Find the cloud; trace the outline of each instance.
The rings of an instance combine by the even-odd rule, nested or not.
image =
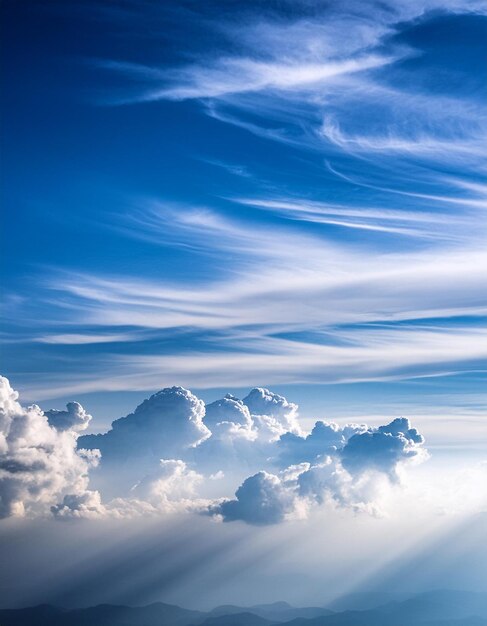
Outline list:
[[[411,428],[409,420],[405,418],[398,418],[387,425],[361,433],[352,436],[341,451],[341,458],[343,465],[350,473],[355,474],[372,470],[383,472],[393,480],[398,480],[397,472],[399,464],[406,461],[423,459],[425,452],[423,447],[424,439],[415,428]]]
[[[359,217],[362,207],[340,207],[364,225],[412,227],[422,242],[411,247],[342,243],[330,237],[282,228],[255,227],[208,212],[196,212],[198,219],[193,224],[191,208],[165,212],[160,205],[153,216],[151,209],[138,227],[161,243],[201,249],[219,258],[230,271],[194,284],[173,282],[170,276],[143,280],[134,276],[60,275],[50,286],[70,302],[69,323],[73,321],[73,309],[80,322],[104,328],[137,327],[151,335],[129,342],[115,353],[108,343],[103,353],[111,356],[111,368],[101,376],[95,368],[70,389],[82,391],[119,388],[150,389],[158,385],[157,377],[171,384],[202,387],[242,384],[252,386],[263,380],[270,384],[298,382],[312,378],[325,382],[347,379],[362,380],[368,376],[397,375],[401,369],[421,375],[437,363],[437,371],[451,371],[464,367],[461,363],[482,352],[478,328],[453,320],[450,328],[443,322],[430,322],[428,327],[412,324],[409,328],[400,321],[485,314],[479,295],[485,288],[487,257],[479,242],[485,233],[479,215],[462,211],[432,210],[430,198],[428,211],[373,208]],[[290,214],[322,215],[327,203],[261,199],[244,201],[253,206]],[[154,337],[164,338],[175,329],[199,343],[192,352],[181,351],[178,345],[167,347],[163,357],[154,350]],[[409,346],[392,355],[388,344]],[[59,380],[61,372],[50,374]]]
[[[272,437],[276,437],[282,433],[287,431],[299,433],[300,427],[297,418],[298,408],[296,404],[290,403],[284,397],[263,388],[254,388],[242,401],[248,408],[253,417],[254,421],[257,421],[259,429],[268,431]]]
[[[380,516],[384,514],[383,503],[394,485],[386,474],[379,472],[366,472],[358,476],[354,476],[344,469],[338,457],[326,457],[322,462],[315,465],[311,465],[297,477],[299,496],[305,500],[309,507],[327,505],[333,507],[338,507],[374,516]]]
[[[114,421],[106,434],[79,436],[79,430],[88,424],[90,418],[78,403],[68,403],[66,411],[43,411],[36,405],[24,409],[17,401],[18,395],[3,377],[1,381],[0,440],[0,516],[51,514],[59,520],[154,516],[188,512],[209,514],[225,521],[240,520],[250,524],[273,524],[306,517],[313,508],[322,505],[347,507],[359,511],[377,513],[383,493],[393,486],[399,486],[401,469],[411,462],[425,460],[424,439],[403,417],[376,428],[352,424],[340,426],[334,423],[317,421],[311,432],[303,434],[297,417],[299,406],[262,387],[253,388],[243,400],[230,395],[207,405],[183,387],[166,388],[152,395],[127,416]],[[233,500],[227,497],[241,481]]]
[[[343,447],[352,435],[366,431],[366,425],[349,424],[342,427],[332,422],[317,421],[309,434],[305,436],[300,436],[288,431],[282,435],[277,442],[278,454],[278,460],[282,467],[303,462],[317,463],[328,455]]]
[[[306,437],[298,437],[291,433],[284,434],[277,444],[280,448],[280,461],[287,459],[297,461],[276,475],[262,471],[246,479],[235,493],[235,498],[209,507],[209,513],[220,517],[225,521],[242,521],[256,525],[280,523],[286,519],[307,517],[311,506],[327,504],[347,508],[375,515],[381,514],[381,502],[392,486],[398,484],[400,468],[412,460],[421,461],[428,457],[423,447],[424,439],[406,418],[399,418],[388,424],[374,429],[353,425],[347,426],[342,429],[335,425],[317,421],[312,432]]]
[[[51,511],[54,517],[58,519],[96,519],[106,515],[106,510],[101,501],[101,497],[99,491],[86,491],[81,494],[69,494],[64,497],[61,503],[51,506]]]
[[[224,58],[209,67],[188,67],[180,69],[176,76],[179,84],[159,89],[148,90],[140,96],[140,101],[147,101],[167,99],[181,100],[199,98],[215,98],[238,94],[268,90],[288,91],[301,90],[322,85],[336,77],[372,69],[392,62],[396,58],[377,55],[369,55],[343,61],[299,62],[282,63],[275,61],[263,61],[247,58]],[[166,75],[171,80],[171,75],[169,71]],[[112,64],[113,70],[118,68]],[[119,69],[124,70],[123,64]]]
[[[192,511],[198,511],[203,507],[208,506],[208,502],[199,500],[195,495],[195,490],[198,484],[203,480],[203,476],[194,471],[190,470],[182,460],[163,460],[159,462],[158,469],[145,477],[132,487],[129,496],[114,498],[103,504],[100,491],[86,491],[81,494],[69,494],[63,497],[62,502],[51,507],[51,512],[55,518],[64,520],[75,519],[94,519],[109,518],[122,519],[162,515]]]
[[[257,387],[251,390],[248,395],[241,400],[229,394],[222,399],[206,405],[205,423],[211,428],[212,436],[195,449],[192,457],[196,463],[202,464],[209,472],[216,473],[222,470],[233,470],[237,467],[249,470],[262,468],[276,452],[275,443],[283,433],[301,433],[301,428],[298,421],[298,406],[285,398],[266,389]]]
[[[206,406],[204,422],[212,431],[223,423],[250,430],[254,425],[248,406],[242,401],[228,393],[223,399],[211,403]]]
[[[111,100],[113,104],[157,100],[206,99],[208,114],[274,140],[296,144],[322,151],[330,147],[324,137],[341,151],[399,153],[441,160],[470,159],[469,152],[482,159],[482,147],[478,139],[478,115],[472,115],[472,105],[467,94],[453,98],[444,107],[445,93],[422,87],[422,70],[415,69],[415,81],[406,85],[394,63],[424,53],[419,41],[415,50],[410,43],[399,43],[397,35],[419,20],[427,21],[441,14],[486,14],[479,2],[409,2],[407,6],[394,2],[360,4],[356,2],[320,4],[312,15],[301,6],[292,12],[249,15],[236,29],[233,21],[205,22],[205,29],[213,29],[220,44],[217,55],[212,50],[196,55],[189,65],[186,58],[174,67],[163,68],[118,61],[99,61],[99,67],[119,73],[129,81],[143,79],[144,85],[125,97]],[[341,123],[355,122],[357,109],[363,112],[358,118],[368,120],[363,132],[351,134],[340,131]],[[275,128],[277,122],[286,123],[287,129]],[[334,114],[339,116],[339,121],[329,121]],[[384,76],[387,70],[393,77],[392,81]],[[428,86],[427,66],[424,83]],[[316,121],[325,118],[323,127]]]
[[[202,352],[195,350],[181,353],[173,349],[163,357],[155,354],[113,355],[109,372],[102,378],[90,374],[82,378],[56,375],[55,394],[62,395],[98,391],[144,390],[156,388],[162,378],[169,383],[202,388],[250,386],[265,378],[269,384],[352,382],[408,379],[428,375],[441,376],[478,369],[487,355],[486,333],[478,324],[454,318],[460,315],[480,316],[485,311],[484,307],[475,307],[472,298],[472,307],[448,310],[442,308],[419,311],[390,312],[391,321],[383,324],[372,324],[367,311],[367,300],[363,301],[362,324],[337,326],[333,330],[326,325],[313,332],[301,330],[297,321],[285,326],[287,334],[295,330],[295,336],[268,336],[273,325],[256,333],[241,329],[231,336],[225,335],[225,351],[211,346]],[[304,303],[289,303],[289,318],[297,316],[301,309],[303,315],[321,312],[324,321],[335,316],[336,311],[323,309],[325,296],[322,292],[311,309]],[[385,291],[380,298],[386,307],[388,289],[394,289],[395,298],[399,301],[403,298],[401,280],[393,285],[393,271],[389,280],[372,284],[367,299],[382,285]],[[338,287],[334,292],[336,305],[346,301],[351,308],[358,295],[351,284]],[[417,284],[417,293],[429,291],[431,298],[436,287],[429,282],[432,270],[430,266],[419,271],[424,279]],[[44,377],[40,374],[31,391],[40,397],[53,397],[54,393],[46,390],[47,378],[53,381],[53,375]],[[460,269],[465,279],[463,285],[451,286],[451,291],[467,296],[476,278]],[[442,319],[442,323],[419,322],[422,318],[447,316],[453,319]],[[480,276],[482,263],[479,259],[480,266],[471,266],[472,274]],[[272,298],[269,293],[269,316],[274,315],[270,302]],[[345,311],[345,319],[356,318]],[[404,321],[416,316],[416,323]],[[282,433],[278,424],[275,437]],[[266,421],[271,425],[276,422],[273,418]],[[257,306],[264,307],[264,297]],[[440,281],[446,288],[446,278]],[[404,272],[409,277],[409,267]]]
[[[235,498],[210,505],[206,512],[226,522],[241,521],[255,525],[272,525],[286,521],[307,519],[315,507],[323,506],[343,508],[376,516],[382,514],[381,504],[393,485],[386,475],[381,473],[369,474],[355,478],[344,469],[339,459],[327,456],[314,466],[305,462],[290,466],[278,474],[273,474],[263,471],[248,477],[236,491]]]
[[[114,421],[110,430],[106,434],[90,435],[80,437],[79,446],[89,448],[100,448],[104,462],[115,461],[132,457],[156,459],[165,458],[177,458],[185,451],[196,446],[209,437],[211,433],[202,420],[205,414],[204,403],[189,391],[180,387],[173,387],[163,389],[142,402],[133,413]]]
[[[454,240],[459,241],[469,228],[474,228],[475,218],[457,214],[440,214],[425,210],[413,211],[352,205],[347,206],[314,201],[306,199],[253,198],[234,198],[235,202],[277,214],[292,220],[304,221],[319,224],[327,224],[359,229],[374,230],[378,232],[402,234],[419,238],[435,238],[450,241]],[[469,200],[464,198],[463,202],[468,204]],[[452,199],[445,198],[445,203]]]
[[[69,402],[66,406],[67,411],[52,409],[44,412],[48,420],[49,424],[59,431],[70,430],[78,432],[79,431],[86,430],[92,418],[78,402]]]
[[[79,345],[105,343],[111,343],[122,342],[135,339],[135,335],[130,333],[108,334],[104,335],[100,334],[78,333],[67,333],[63,334],[51,334],[36,338],[40,343],[66,345]]]
[[[237,489],[234,500],[228,500],[210,508],[212,514],[221,516],[224,521],[233,521],[240,520],[251,524],[262,525],[280,523],[295,511],[296,494],[276,475],[261,471],[245,480],[241,486]]]
[[[194,501],[196,488],[204,479],[202,475],[188,468],[185,462],[181,460],[167,460],[161,459],[158,470],[143,478],[132,490],[134,498],[148,502],[161,511],[180,510],[185,507],[195,507]]]
[[[97,458],[96,451],[86,454],[76,449],[78,427],[89,420],[87,415],[79,404],[73,403],[63,415],[55,414],[58,429],[49,424],[48,418],[36,404],[24,409],[18,402],[18,393],[11,388],[8,380],[0,376],[0,517],[44,515],[48,512],[51,504],[64,494],[73,493],[75,498],[85,493],[88,482],[87,476],[89,468]]]
[[[233,20],[218,19],[218,23],[206,19],[204,25],[218,39],[220,46],[232,42],[227,51],[215,54],[212,49],[198,55],[190,64],[186,59],[175,67],[170,68],[117,60],[97,60],[96,66],[120,74],[137,85],[136,91],[116,99],[108,99],[105,103],[117,104],[167,99],[224,99],[258,92],[277,93],[277,97],[299,94],[302,98],[310,90],[319,94],[335,79],[387,65],[412,53],[406,45],[391,45],[391,37],[399,24],[414,21],[431,11],[440,10],[453,13],[486,13],[480,2],[436,2],[411,2],[406,6],[393,2],[361,4],[356,2],[329,4],[319,3],[312,15],[305,7],[297,6],[291,13],[286,10],[254,14],[250,12],[238,20],[238,28]]]
[[[114,496],[127,494],[127,490],[147,474],[152,474],[161,459],[176,458],[202,467],[210,473],[226,470],[233,465],[240,465],[245,468],[260,466],[271,453],[270,444],[286,432],[301,432],[297,417],[298,408],[296,404],[288,402],[286,398],[263,388],[255,388],[242,400],[228,394],[223,398],[206,405],[189,391],[180,387],[165,388],[143,402],[132,414],[114,421],[110,430],[103,434],[81,436],[78,443],[80,448],[99,449],[102,454],[101,464],[92,477],[97,486],[102,486]]]
[[[224,398],[206,405],[206,412],[204,422],[211,430],[211,437],[206,440],[194,450],[193,459],[196,463],[201,465],[208,472],[215,474],[233,468],[237,465],[247,465],[259,455],[257,447],[254,443],[260,434],[247,406],[243,402],[243,401],[228,393]]]
[[[432,159],[449,161],[452,157],[452,152],[456,151],[470,155],[476,154],[481,157],[481,146],[483,142],[476,137],[464,136],[448,136],[447,134],[439,135],[414,134],[413,128],[403,136],[389,132],[383,135],[348,135],[343,132],[337,123],[326,117],[320,130],[322,135],[329,141],[348,152],[359,152],[408,153],[418,158]]]

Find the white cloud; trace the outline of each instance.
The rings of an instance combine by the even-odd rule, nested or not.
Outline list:
[[[181,453],[199,444],[210,436],[210,432],[203,422],[205,412],[204,403],[189,391],[180,387],[173,387],[163,389],[142,402],[133,413],[114,421],[110,430],[106,434],[90,435],[79,438],[81,447],[99,448],[106,461],[125,459],[129,457],[154,459],[178,457]]]
[[[252,524],[272,524],[282,522],[295,511],[297,495],[294,488],[290,488],[276,475],[261,471],[245,480],[241,486],[237,489],[234,500],[227,500],[217,505],[210,507],[210,514],[221,516],[224,521],[235,521],[240,520]]]
[[[275,439],[285,432],[290,432],[301,433],[300,428],[297,418],[298,408],[296,404],[289,403],[286,398],[263,388],[255,388],[243,399],[243,403],[247,406],[257,425],[258,430],[268,432],[271,439]]]
[[[107,512],[105,507],[102,503],[99,491],[86,491],[80,494],[71,494],[65,495],[61,503],[51,506],[51,511],[55,518],[67,520],[72,519],[96,519],[105,516]]]
[[[86,430],[92,418],[78,402],[69,402],[66,406],[66,411],[53,409],[44,412],[48,420],[49,424],[59,431],[70,430],[78,432],[81,431]]]
[[[202,475],[192,470],[181,460],[168,460],[162,459],[157,470],[151,474],[146,476],[130,491],[135,499],[148,502],[156,509],[164,512],[168,512],[196,508],[196,487],[205,479]]]
[[[375,515],[380,514],[382,501],[391,488],[399,483],[400,472],[407,463],[424,461],[428,455],[423,446],[424,438],[409,423],[406,418],[399,418],[386,425],[373,429],[352,425],[341,429],[335,425],[318,422],[310,435],[305,439],[288,433],[282,437],[277,446],[285,445],[284,452],[294,463],[276,475],[262,471],[246,479],[236,492],[234,500],[226,500],[209,508],[210,514],[216,515],[225,521],[243,521],[253,524],[275,524],[291,518],[301,518],[307,516],[311,506],[324,504],[349,508]]]
[[[69,411],[58,420],[59,429],[50,426],[47,417],[36,404],[25,409],[18,402],[18,393],[13,390],[6,378],[0,376],[0,517],[46,514],[59,497],[69,493],[84,500],[88,482],[87,475],[91,461],[96,458],[97,452],[92,452],[87,455],[76,450],[77,432],[80,422],[87,421],[82,406],[73,404],[74,412]]]
[[[403,136],[393,133],[390,129],[385,135],[353,135],[345,134],[334,120],[325,117],[320,132],[326,139],[348,152],[363,152],[404,153],[412,155],[417,158],[432,158],[447,161],[451,160],[453,152],[465,153],[466,156],[481,155],[483,141],[477,137],[466,138],[461,136],[447,136],[429,135],[414,132],[414,130]]]
[[[104,343],[110,343],[121,342],[136,339],[135,335],[130,333],[108,334],[104,335],[100,334],[76,333],[66,333],[62,334],[57,334],[45,335],[36,339],[41,343],[60,345],[84,345]]]
[[[223,423],[247,430],[251,430],[254,424],[248,408],[245,403],[228,393],[223,399],[214,402],[205,406],[205,412],[204,423],[213,431],[217,427]]]
[[[341,151],[351,152],[398,154],[443,161],[464,160],[475,168],[483,153],[479,137],[485,116],[468,98],[450,97],[414,84],[404,87],[401,80],[396,87],[379,72],[398,60],[423,53],[404,44],[397,44],[394,37],[407,24],[428,16],[431,11],[454,14],[486,13],[480,2],[393,2],[364,4],[356,2],[319,5],[312,15],[297,10],[290,16],[285,13],[280,17],[260,14],[235,24],[219,20],[213,27],[223,43],[233,42],[229,52],[216,55],[211,51],[188,64],[186,59],[175,67],[162,69],[128,62],[102,61],[99,65],[112,71],[118,71],[128,79],[143,79],[145,85],[117,102],[132,102],[163,99],[204,99],[208,101],[208,114],[274,140],[291,143],[322,151],[324,135]],[[355,117],[358,109],[365,112],[358,117],[368,120],[359,133],[345,133],[339,128]],[[295,131],[290,133],[269,122],[287,122]],[[321,125],[318,121],[336,113],[340,115],[338,120]],[[378,129],[374,127],[371,111],[378,112]],[[207,21],[206,28],[213,28]]]
[[[342,427],[332,422],[317,421],[309,434],[305,436],[300,436],[290,432],[284,433],[277,442],[278,450],[278,461],[281,466],[287,466],[296,463],[304,462],[317,463],[321,462],[323,458],[343,447],[352,436],[358,433],[366,432],[366,425],[349,424]]]
[[[428,455],[422,446],[424,441],[415,429],[410,429],[408,420],[398,419],[388,425],[355,434],[355,428],[348,429],[349,440],[343,436],[338,442],[340,447],[329,447],[329,431],[319,454],[310,455],[305,445],[301,444],[302,456],[297,463],[288,467],[277,475],[262,471],[246,479],[237,490],[233,500],[226,500],[210,506],[208,512],[226,521],[242,521],[252,524],[276,524],[286,520],[307,517],[311,507],[319,505],[338,506],[373,515],[382,515],[382,502],[393,486],[398,484],[400,470],[407,462],[424,460]],[[306,462],[313,455],[314,463]],[[321,424],[317,431],[324,431]],[[296,462],[300,456],[296,450]],[[319,450],[318,445],[312,452]]]
[[[153,355],[114,359],[119,371],[99,382],[90,380],[86,383],[65,383],[66,387],[63,391],[78,392],[85,390],[125,390],[130,383],[133,389],[153,388],[162,377],[170,383],[182,381],[185,385],[203,387],[252,385],[259,379],[266,378],[272,384],[298,383],[304,381],[308,383],[321,383],[401,379],[429,375],[441,375],[475,368],[487,355],[484,330],[463,326],[435,328],[404,326],[377,327],[336,330],[334,344],[326,343],[327,332],[323,332],[324,344],[279,338],[247,339],[248,355],[238,350],[244,337],[227,346],[227,351],[167,355],[163,358]],[[270,426],[275,425],[275,419],[266,420]]]
[[[395,2],[362,4],[357,2],[347,2],[336,5],[320,4],[312,16],[296,11],[291,19],[284,12],[280,19],[270,19],[261,13],[240,20],[237,28],[233,22],[219,19],[218,24],[206,23],[207,29],[213,27],[220,38],[233,42],[231,53],[222,53],[217,57],[211,52],[189,64],[182,64],[173,69],[164,69],[154,66],[111,60],[100,60],[96,63],[102,68],[120,73],[130,79],[144,82],[137,93],[112,101],[116,103],[166,99],[219,98],[251,92],[279,90],[304,92],[312,86],[317,91],[335,77],[351,74],[384,65],[412,52],[405,46],[398,47],[388,54],[376,52],[388,37],[394,34],[397,24],[414,20],[433,10],[455,13],[486,13],[481,2],[430,2],[399,4]]]
[[[150,90],[141,96],[141,100],[212,98],[250,92],[257,92],[271,89],[287,91],[301,90],[322,85],[335,77],[372,69],[392,62],[395,58],[376,55],[367,55],[359,58],[333,62],[325,60],[314,63],[299,62],[280,63],[276,61],[265,62],[247,58],[234,59],[230,58],[222,59],[210,67],[188,67],[178,71],[177,77],[178,85],[161,89]]]
[[[34,516],[52,513],[58,520],[158,516],[186,512],[210,514],[226,521],[240,520],[252,524],[271,524],[306,518],[317,507],[341,507],[376,515],[383,512],[385,499],[392,490],[401,488],[403,475],[409,465],[423,461],[428,457],[422,437],[406,418],[398,418],[387,424],[373,428],[354,424],[343,426],[318,420],[310,433],[303,434],[297,418],[298,406],[264,388],[254,388],[242,401],[230,395],[207,406],[215,435],[204,426],[205,406],[197,397],[181,387],[167,388],[153,395],[128,416],[116,421],[106,435],[79,437],[76,419],[71,428],[50,426],[46,415],[35,405],[26,409],[17,402],[18,396],[3,377],[1,381],[0,498],[2,516],[23,515]],[[180,458],[156,457],[163,450],[180,452]],[[218,430],[222,424],[231,425],[223,436]],[[277,425],[276,430],[261,426],[265,421]],[[234,499],[227,498],[241,482]],[[104,456],[94,446],[101,442]],[[239,428],[253,435],[243,437]]]
[[[429,238],[442,239],[448,241],[459,241],[469,230],[474,228],[477,221],[473,216],[440,214],[427,211],[415,211],[381,208],[373,208],[353,205],[347,206],[301,199],[287,199],[237,198],[233,200],[244,205],[256,207],[291,219],[319,224],[327,224],[359,229],[365,229],[384,233],[401,234],[418,238]]]
[[[424,459],[425,452],[423,447],[424,439],[417,430],[411,427],[408,418],[397,418],[389,424],[375,429],[353,435],[347,442],[341,451],[341,458],[343,466],[352,474],[373,470],[385,473],[393,480],[398,480],[397,472],[398,466],[403,462]]]
[[[381,516],[385,514],[383,505],[393,486],[387,474],[376,471],[365,472],[358,476],[353,476],[343,468],[339,460],[328,457],[324,462],[311,466],[300,474],[297,480],[299,487],[299,495],[307,502],[309,506],[324,505],[349,509],[357,513],[363,513],[374,516]]]
[[[402,211],[398,209],[365,209],[361,218],[362,207],[328,207],[318,203],[282,199],[245,200],[250,204],[298,215],[320,216],[324,211],[344,211],[362,224],[387,228],[390,223],[414,229],[422,243],[411,247],[356,246],[286,228],[259,228],[222,218],[213,212],[165,211],[161,205],[138,225],[153,238],[176,245],[193,246],[222,258],[229,271],[193,284],[161,280],[143,280],[128,276],[60,276],[50,285],[76,307],[75,321],[104,328],[135,326],[154,335],[174,328],[191,329],[202,336],[218,333],[193,353],[168,350],[163,359],[134,345],[129,358],[114,353],[110,372],[101,377],[97,370],[69,389],[83,391],[120,388],[149,389],[158,386],[156,375],[172,384],[203,387],[240,384],[254,385],[264,378],[269,384],[296,382],[309,374],[325,382],[398,375],[402,369],[420,374],[435,364],[440,372],[462,368],[461,361],[484,357],[478,329],[457,323],[425,326],[397,324],[402,321],[483,314],[486,309],[479,295],[485,291],[487,256],[480,243],[486,231],[476,209],[471,215],[461,211]],[[298,333],[295,341],[286,340],[285,333]],[[394,356],[387,344],[399,346]],[[72,324],[73,309],[69,308],[69,319]],[[335,341],[328,345],[331,335]]]

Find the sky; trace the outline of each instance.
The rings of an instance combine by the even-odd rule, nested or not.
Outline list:
[[[486,6],[478,0],[211,1],[8,0],[2,3],[2,271],[2,406],[0,413],[0,542],[16,562],[15,573],[3,572],[0,583],[17,605],[49,599],[74,605],[129,596],[136,602],[163,598],[198,607],[220,602],[289,600],[310,603],[354,588],[391,589],[477,586],[487,556],[460,539],[466,526],[476,538],[485,519],[487,441],[485,378],[487,353],[486,320]],[[95,574],[102,559],[125,572],[101,598]],[[431,558],[414,585],[407,574],[433,546],[445,559]],[[72,549],[71,575],[48,561],[54,549],[57,563]],[[167,556],[164,567],[147,562],[154,545]],[[48,563],[44,587],[26,574]],[[276,575],[285,599],[260,582]],[[201,563],[211,563],[211,576],[202,584]],[[408,550],[392,549],[404,536]],[[453,536],[460,553],[447,551]],[[391,562],[381,556],[385,541]]]

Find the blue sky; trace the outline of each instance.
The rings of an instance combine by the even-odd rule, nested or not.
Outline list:
[[[485,589],[485,535],[487,301],[486,297],[486,5],[478,0],[339,1],[180,1],[10,0],[3,3],[2,207],[2,365],[0,397],[0,551],[13,555],[0,578],[12,604],[170,601],[192,606],[284,600],[322,604],[350,590],[420,591],[440,588]]]
[[[198,390],[205,399],[215,399],[222,388],[238,393],[255,385],[270,386],[301,404],[303,417],[394,414],[479,416],[483,408],[481,396],[486,353],[485,328],[485,27],[484,6],[477,2],[339,3],[55,2],[6,2],[4,135],[3,202],[7,222],[2,234],[4,307],[3,338],[5,373],[28,400],[58,404],[75,397],[88,404],[100,428],[150,391],[177,383]]]

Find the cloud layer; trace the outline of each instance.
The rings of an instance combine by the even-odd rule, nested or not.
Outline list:
[[[78,403],[69,403],[66,411],[42,411],[38,406],[22,407],[6,378],[1,378],[0,499],[2,517],[52,515],[58,519],[143,516],[187,512],[206,514],[227,522],[239,520],[250,524],[263,525],[307,517],[315,507],[324,505],[378,513],[384,493],[401,485],[401,476],[408,464],[426,459],[424,439],[403,417],[377,428],[353,424],[343,426],[318,420],[310,433],[303,432],[298,420],[298,406],[264,388],[255,388],[242,400],[230,395],[207,405],[183,387],[165,388],[141,403],[133,413],[114,421],[107,433],[95,435],[79,435],[91,418]]]

